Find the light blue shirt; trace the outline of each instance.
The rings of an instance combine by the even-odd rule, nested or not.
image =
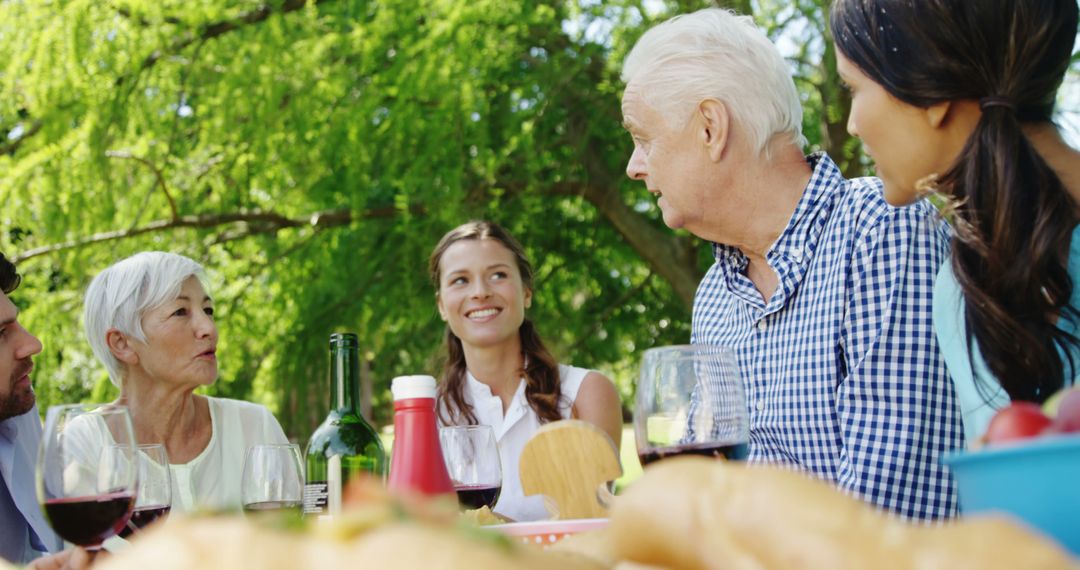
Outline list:
[[[25,564],[45,553],[57,552],[62,549],[62,543],[49,525],[38,503],[35,492],[34,474],[38,450],[42,436],[42,428],[36,405],[29,412],[0,422],[0,531],[0,557],[16,564]]]
[[[955,386],[964,424],[964,429],[969,445],[975,442],[984,433],[995,412],[1010,403],[1010,398],[995,380],[977,346],[972,347],[974,352],[969,359],[967,347],[966,323],[963,311],[963,296],[950,262],[945,262],[937,278],[933,294],[933,321],[940,347]],[[1068,272],[1074,284],[1070,304],[1073,308],[1080,308],[1080,225],[1072,233],[1068,263]],[[1080,326],[1066,313],[1059,320],[1058,327],[1075,336]],[[1069,371],[1066,359],[1066,383],[1075,383],[1074,373]],[[980,384],[976,384],[975,377],[983,379]],[[977,373],[973,375],[972,362]]]

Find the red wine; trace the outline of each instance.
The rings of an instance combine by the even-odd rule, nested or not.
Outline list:
[[[272,500],[245,504],[243,508],[246,514],[274,512],[286,512],[293,511],[299,514],[301,511],[302,501]]]
[[[497,501],[501,492],[501,486],[466,485],[455,487],[460,506],[465,509],[478,509],[484,507],[493,508]]]
[[[140,530],[152,523],[159,518],[166,517],[171,510],[171,506],[151,505],[136,508],[132,513],[130,519],[125,527],[121,530],[120,535],[123,539],[131,536],[135,530]]]
[[[742,460],[748,457],[748,447],[746,443],[704,443],[702,444],[692,444],[680,445],[658,448],[653,448],[639,454],[640,463],[644,466],[661,459],[683,455],[695,455],[709,457],[720,457],[730,460]]]
[[[113,536],[124,528],[132,511],[135,499],[134,493],[120,492],[95,496],[53,499],[45,500],[44,508],[53,529],[65,540],[80,546],[92,547]]]

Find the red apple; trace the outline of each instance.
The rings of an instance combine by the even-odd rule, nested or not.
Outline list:
[[[1052,422],[1043,412],[1039,405],[1029,402],[1015,402],[1000,410],[993,416],[983,439],[990,444],[1000,443],[1033,437],[1038,435],[1051,426]]]

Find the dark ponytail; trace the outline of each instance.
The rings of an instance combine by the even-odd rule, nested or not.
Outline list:
[[[531,321],[526,318],[519,328],[524,369],[518,372],[525,379],[525,394],[527,402],[544,424],[562,419],[559,409],[561,391],[558,364],[543,342]],[[463,423],[473,425],[478,423],[474,410],[467,402],[464,395],[467,366],[461,341],[447,325],[444,335],[446,354],[438,390],[440,420],[447,425]],[[513,253],[524,287],[533,289],[533,271],[521,245],[502,227],[487,221],[471,221],[448,232],[435,247],[429,259],[429,273],[436,291],[439,291],[442,256],[452,244],[465,240],[492,239],[498,241]]]
[[[938,180],[938,189],[953,201],[957,237],[953,242],[953,268],[964,295],[969,348],[977,344],[992,374],[1013,400],[1044,401],[1067,381],[1059,350],[1070,355],[1078,340],[1056,326],[1057,319],[1077,316],[1069,303],[1074,286],[1067,270],[1069,243],[1078,221],[1075,204],[1059,177],[1033,148],[1022,130],[1023,123],[1050,122],[1057,90],[1068,68],[1077,28],[1077,0],[865,0],[836,0],[831,11],[832,32],[838,50],[898,100],[923,108],[945,101],[979,100],[983,115],[951,169]],[[979,378],[980,388],[986,396],[995,379]]]
[[[952,169],[940,181],[941,187],[949,190],[957,205],[957,236],[953,243],[953,270],[966,297],[964,310],[970,347],[977,343],[991,372],[1013,400],[1041,402],[1062,387],[1066,379],[1059,349],[1067,355],[1077,340],[1056,326],[1055,319],[1076,312],[1068,305],[1074,285],[1067,271],[1068,249],[1076,223],[1075,204],[1061,182],[1022,133],[1019,120],[1010,108],[988,106]],[[993,394],[989,379],[978,379],[985,396]]]

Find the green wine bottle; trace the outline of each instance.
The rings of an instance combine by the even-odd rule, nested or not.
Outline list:
[[[306,449],[306,483],[304,495],[304,513],[308,516],[334,516],[340,513],[343,486],[359,473],[372,474],[385,480],[387,463],[383,446],[377,433],[357,412],[359,365],[357,334],[351,333],[333,333],[330,338],[330,362],[331,410],[327,417],[311,436]]]

